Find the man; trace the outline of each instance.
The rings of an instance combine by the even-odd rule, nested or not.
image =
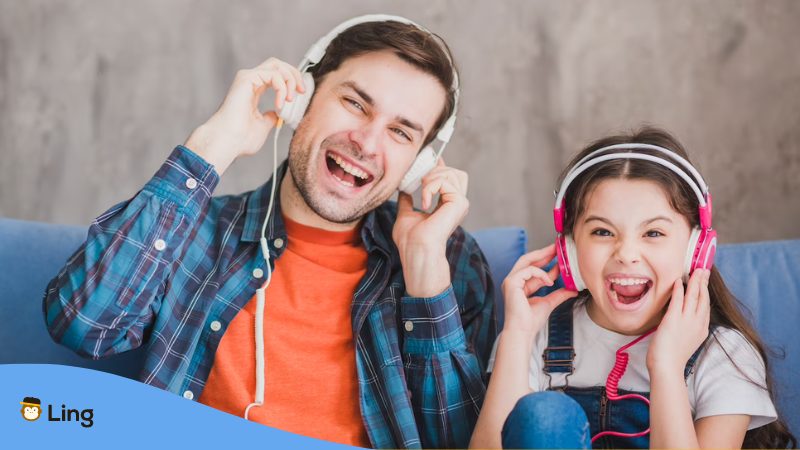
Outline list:
[[[494,334],[492,286],[486,261],[474,241],[458,227],[467,212],[467,174],[439,163],[422,181],[423,208],[428,210],[437,193],[440,201],[431,214],[413,210],[411,196],[401,193],[397,205],[388,202],[420,149],[430,141],[456,108],[455,71],[447,48],[425,30],[399,21],[364,22],[346,29],[331,42],[321,62],[311,69],[316,87],[313,98],[290,143],[288,162],[281,165],[276,177],[254,191],[237,196],[211,197],[219,178],[235,158],[257,152],[278,120],[275,111],[260,113],[257,102],[269,87],[276,91],[276,110],[307,88],[299,70],[273,58],[253,69],[239,71],[220,109],[171,154],[156,174],[135,197],[112,208],[92,222],[87,240],[48,287],[44,301],[46,321],[53,339],[95,359],[145,345],[148,352],[140,380],[251,420],[293,432],[352,445],[380,447],[466,447],[485,392],[482,376]],[[255,290],[266,285],[265,301],[259,302]],[[270,201],[273,180],[278,191]],[[262,224],[266,241],[260,246]]]

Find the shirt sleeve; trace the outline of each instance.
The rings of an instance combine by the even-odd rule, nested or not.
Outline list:
[[[695,399],[692,403],[695,420],[709,416],[731,414],[745,414],[752,417],[748,429],[753,429],[767,424],[777,419],[777,413],[766,386],[765,365],[759,353],[738,331],[722,328],[718,328],[706,349],[698,360],[696,370],[689,381],[690,397]]]
[[[145,331],[151,325],[159,308],[165,285],[176,262],[190,240],[220,178],[209,163],[183,146],[178,146],[140,192],[131,199],[114,206],[91,222],[86,240],[67,261],[65,265],[49,283],[43,299],[43,311],[48,330],[54,340],[72,349],[83,356],[97,359],[130,350],[141,345]]]
[[[423,447],[439,448],[452,447],[467,448],[485,393],[485,370],[492,344],[495,338],[493,284],[486,259],[473,239],[459,227],[448,242],[447,256],[451,271],[452,286],[435,297],[427,298],[403,297],[401,307],[401,328],[407,380],[415,416],[418,422]]]

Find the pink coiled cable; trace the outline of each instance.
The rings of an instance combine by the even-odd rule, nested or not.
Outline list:
[[[635,398],[644,401],[649,407],[650,401],[645,397],[638,394],[632,394],[618,395],[618,385],[620,380],[624,374],[628,364],[629,354],[625,351],[657,330],[654,328],[617,350],[615,364],[608,376],[606,384],[606,393],[609,400],[614,401],[630,398]],[[626,433],[614,431],[603,431],[592,437],[591,443],[593,443],[599,438],[605,436],[613,436],[631,438],[647,435],[650,431],[649,426],[646,430],[636,433]]]

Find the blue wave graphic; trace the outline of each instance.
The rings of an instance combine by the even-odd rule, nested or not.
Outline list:
[[[15,448],[8,444],[37,448],[133,449],[146,450],[157,448],[227,448],[238,445],[254,448],[349,449],[356,448],[285,432],[248,421],[130,379],[102,372],[69,366],[42,364],[0,364],[0,440],[5,448]],[[42,414],[36,421],[26,421],[21,414],[22,402],[26,397],[34,397],[41,400]]]

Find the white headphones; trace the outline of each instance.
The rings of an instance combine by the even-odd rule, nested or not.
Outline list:
[[[427,33],[433,35],[430,31],[410,20],[400,16],[377,14],[373,14],[352,18],[340,24],[310,47],[298,67],[302,74],[305,92],[297,95],[293,102],[286,102],[284,106],[278,113],[280,118],[293,129],[297,128],[306,111],[314,92],[314,83],[312,74],[308,72],[310,68],[318,64],[325,54],[328,46],[339,34],[356,25],[371,22],[394,21],[414,26]],[[420,187],[422,178],[434,168],[438,159],[444,150],[452,135],[454,130],[459,92],[459,79],[452,60],[450,60],[454,78],[452,87],[454,91],[455,103],[453,112],[443,125],[436,135],[436,139],[443,143],[437,152],[429,145],[422,149],[400,183],[399,190],[411,194]],[[443,48],[445,55],[450,59],[447,49]]]

